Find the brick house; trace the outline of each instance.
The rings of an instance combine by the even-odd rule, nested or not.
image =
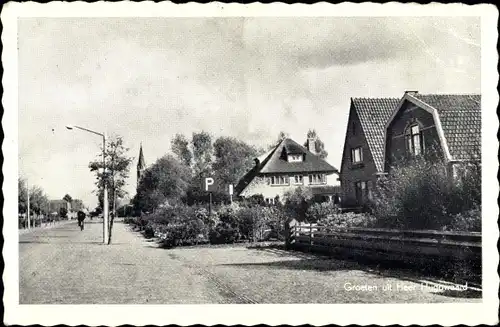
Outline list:
[[[313,194],[318,197],[324,197],[331,200],[340,193],[340,187],[336,185],[338,170],[322,159],[315,153],[314,144],[314,139],[308,139],[305,147],[288,138],[284,138],[278,145],[268,152],[260,157],[255,159],[255,166],[240,180],[235,189],[235,193],[239,196],[246,198],[256,195],[262,195],[267,203],[275,203],[277,197],[283,200],[283,195],[288,191],[300,186],[310,188]]]
[[[371,191],[375,184],[377,176],[384,173],[384,149],[385,129],[386,123],[400,101],[396,98],[351,98],[351,102],[344,146],[341,164],[340,179],[342,191],[342,204],[347,207],[356,206],[361,206],[367,199],[371,197]]]
[[[361,206],[371,198],[371,192],[379,176],[390,173],[392,167],[413,156],[422,156],[427,160],[443,160],[447,164],[450,176],[456,176],[458,170],[468,162],[480,160],[481,112],[481,95],[422,95],[417,92],[407,91],[401,99],[387,98],[372,99],[352,98],[340,175],[344,206]]]
[[[405,92],[403,97],[393,111],[386,124],[385,155],[385,171],[390,174],[391,168],[406,159],[416,156],[422,156],[427,160],[441,160],[445,162],[450,177],[456,177],[459,170],[471,162],[480,161],[481,145],[481,95],[475,94],[441,94],[423,95],[416,92]]]

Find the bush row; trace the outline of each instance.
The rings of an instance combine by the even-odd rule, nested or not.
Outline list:
[[[134,218],[127,218],[124,222],[133,224],[143,231],[146,237],[159,237],[166,247],[188,244],[211,243],[211,244],[232,243],[242,241],[255,241],[273,238],[284,238],[284,216],[279,208],[265,206],[236,203],[232,205],[221,205],[210,214],[205,207],[195,205],[191,206],[179,205],[165,207],[152,214]]]
[[[219,207],[210,214],[205,207],[180,205],[164,208],[152,214],[136,218],[127,218],[124,222],[136,225],[149,238],[156,237],[160,238],[166,247],[206,243],[219,244],[248,241],[252,242],[273,239],[283,240],[285,236],[285,226],[287,222],[286,206],[264,206],[253,204],[236,204],[230,205],[224,205]],[[312,203],[305,211],[305,222],[314,223],[334,229],[341,229],[353,227],[362,227],[367,228],[382,227],[379,220],[374,215],[367,213],[341,213],[337,207],[330,203]],[[468,211],[454,215],[448,225],[444,226],[441,230],[468,231],[480,231],[481,225],[481,211],[478,207]]]
[[[374,193],[373,201],[370,205],[371,211],[376,218],[377,227],[408,229],[424,229],[441,230],[480,231],[481,221],[481,168],[480,163],[469,164],[460,171],[452,174],[442,162],[429,162],[422,160],[414,160],[411,165],[403,165],[394,167],[388,177],[380,179]]]

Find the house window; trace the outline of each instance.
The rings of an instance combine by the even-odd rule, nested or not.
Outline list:
[[[353,164],[359,163],[363,161],[362,147],[357,147],[357,148],[351,149],[351,160]]]
[[[422,134],[420,130],[420,128],[418,124],[412,124],[407,128],[405,133],[406,139],[407,148],[410,154],[417,156],[423,153],[423,149]]]
[[[270,176],[269,179],[269,184],[272,185],[287,185],[289,184],[289,180],[288,176],[280,175],[278,176]]]
[[[293,180],[294,182],[294,184],[303,184],[303,176],[301,175],[295,175]]]
[[[266,198],[265,201],[267,204],[275,204],[275,199],[273,198]]]
[[[311,174],[313,175],[309,175],[309,184],[322,184],[326,183],[326,179],[324,174]]]
[[[300,154],[294,154],[292,155],[288,155],[288,161],[291,162],[302,162],[303,156]]]

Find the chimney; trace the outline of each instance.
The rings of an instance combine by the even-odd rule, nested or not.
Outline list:
[[[415,91],[407,90],[406,89],[405,94],[413,95],[418,94],[418,91]]]
[[[308,137],[307,143],[307,147],[308,151],[314,154],[316,154],[315,145],[315,138],[313,137]]]

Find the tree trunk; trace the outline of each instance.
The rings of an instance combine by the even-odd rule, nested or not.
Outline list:
[[[113,224],[116,213],[116,197],[115,180],[113,175],[112,195],[113,200],[113,205],[111,219],[109,223],[108,241],[108,245],[111,244],[112,236],[112,232]]]
[[[114,219],[114,215],[112,215],[109,223],[109,227],[108,240],[108,245],[111,244],[112,236],[112,231]]]

